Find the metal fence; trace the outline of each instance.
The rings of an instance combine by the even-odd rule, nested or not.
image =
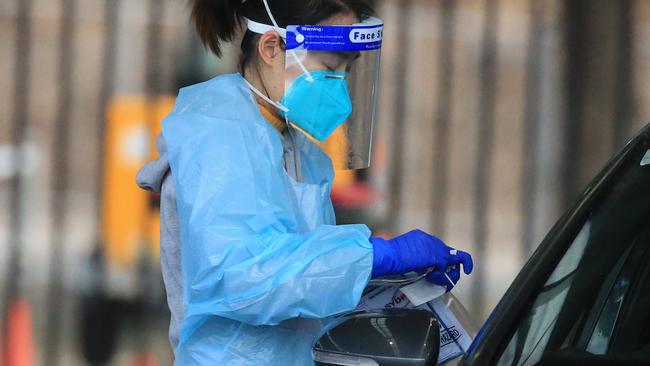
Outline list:
[[[553,222],[611,154],[623,144],[650,114],[650,3],[630,0],[523,1],[509,0],[383,0],[376,5],[386,24],[376,155],[368,177],[379,194],[368,211],[379,228],[396,234],[416,227],[431,231],[454,246],[472,251],[478,270],[458,287],[458,295],[482,321]],[[0,3],[0,144],[0,192],[2,253],[0,257],[3,338],[7,340],[15,299],[24,298],[32,309],[36,364],[84,364],[78,344],[78,302],[89,273],[81,270],[101,244],[102,226],[103,157],[107,108],[112,100],[122,95],[174,95],[178,87],[206,76],[192,70],[203,69],[204,53],[191,51],[196,44],[191,36],[184,0],[57,0],[13,0]],[[162,364],[169,363],[164,321],[149,328],[146,342]],[[210,69],[213,74],[234,70],[234,46],[223,61]],[[124,362],[130,354],[125,350],[114,362]]]
[[[553,223],[604,163],[643,123],[648,110],[642,100],[647,100],[647,54],[645,50],[647,5],[631,1],[583,1],[569,2],[488,0],[479,2],[442,1],[385,1],[382,8],[389,27],[384,66],[380,141],[387,147],[388,164],[374,171],[376,179],[385,189],[385,205],[378,204],[397,233],[415,227],[423,227],[473,252],[478,270],[459,291],[466,304],[478,314],[487,315],[510,281]]]

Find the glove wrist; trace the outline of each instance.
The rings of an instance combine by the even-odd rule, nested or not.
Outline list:
[[[399,263],[396,263],[397,254],[389,241],[382,238],[374,237],[369,239],[373,247],[373,263],[372,278],[376,277],[395,274],[399,273]]]

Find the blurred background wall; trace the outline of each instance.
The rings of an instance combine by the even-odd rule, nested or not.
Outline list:
[[[378,232],[397,234],[415,228],[431,231],[452,245],[473,252],[477,270],[454,290],[479,321],[483,321],[547,231],[609,157],[650,118],[650,2],[629,0],[385,0],[375,2],[386,25],[383,53],[382,80],[373,168],[347,180],[336,203],[342,220],[367,222]],[[28,364],[169,365],[171,358],[166,339],[168,316],[158,267],[156,197],[138,191],[133,180],[136,169],[153,156],[153,139],[179,88],[235,69],[237,46],[230,47],[223,60],[215,60],[197,42],[189,26],[187,6],[183,0],[5,0],[0,3],[0,301],[3,348],[26,350]],[[354,199],[370,191],[367,200]]]

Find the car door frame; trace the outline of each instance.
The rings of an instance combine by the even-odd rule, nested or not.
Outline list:
[[[643,155],[650,147],[650,124],[648,124],[633,138],[629,141],[621,151],[613,157],[585,189],[576,202],[556,223],[517,276],[488,319],[484,324],[461,364],[466,365],[489,365],[494,363],[505,347],[509,337],[519,323],[527,308],[570,245],[589,216],[591,208],[601,200],[612,185],[616,183],[623,168],[640,150]]]

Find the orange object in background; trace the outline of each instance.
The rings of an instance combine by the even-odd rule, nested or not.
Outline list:
[[[34,359],[35,353],[32,315],[30,307],[26,300],[22,298],[18,298],[11,303],[7,319],[7,338],[4,345],[4,354],[2,358],[2,365],[9,366],[31,366],[36,364]]]
[[[103,217],[103,239],[106,259],[109,267],[115,266],[122,271],[133,269],[143,251],[147,251],[157,259],[159,255],[159,209],[152,203],[155,199],[148,193],[140,189],[135,183],[138,170],[147,162],[156,157],[156,138],[162,129],[160,121],[173,110],[175,98],[167,96],[157,98],[135,97],[118,97],[109,104],[107,112],[106,140],[104,164]]]
[[[149,352],[145,352],[144,354],[140,355],[137,356],[135,362],[134,361],[134,366],[156,366],[160,365],[156,357],[153,353]]]
[[[342,125],[333,132],[332,135],[322,142],[317,141],[307,134],[307,136],[319,145],[328,155],[332,160],[335,171],[335,176],[333,184],[333,190],[335,190],[349,186],[355,183],[356,178],[356,174],[354,170],[345,170],[347,161],[346,159],[349,149],[347,141],[347,137],[345,131],[345,127]]]
[[[348,139],[344,124],[334,131],[332,135],[323,142],[317,142],[320,146],[331,158],[335,169],[335,176],[332,188],[331,196],[335,207],[361,209],[369,206],[375,199],[376,194],[370,185],[364,182],[358,181],[357,170],[345,170],[347,162],[347,155],[349,151]]]

